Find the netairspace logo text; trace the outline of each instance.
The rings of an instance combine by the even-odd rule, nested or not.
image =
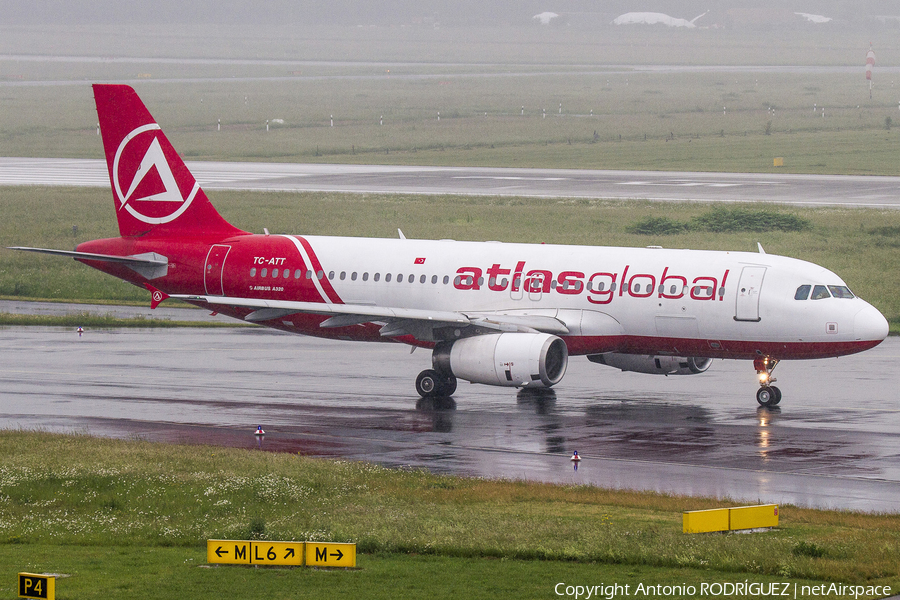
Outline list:
[[[749,596],[760,596],[792,598],[854,598],[875,596],[880,597],[893,595],[891,586],[853,585],[835,583],[814,585],[801,585],[789,582],[753,582],[746,580],[741,582],[701,583],[697,585],[681,584],[625,584],[576,585],[563,582],[555,584],[554,591],[557,596],[570,598],[574,600],[611,600],[622,597],[658,597],[662,598],[675,596],[724,598],[737,598]]]

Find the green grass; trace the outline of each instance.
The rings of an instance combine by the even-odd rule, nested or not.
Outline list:
[[[894,93],[870,101],[852,75],[801,76],[776,74],[738,75],[737,81],[713,74],[638,74],[616,76],[581,74],[487,78],[459,76],[448,81],[368,80],[362,83],[340,79],[319,81],[275,80],[250,84],[176,82],[162,86],[135,84],[138,92],[178,149],[186,158],[214,160],[411,164],[749,172],[792,172],[900,175],[900,127],[884,129],[885,117],[898,115]],[[102,157],[90,87],[79,86],[6,88],[6,110],[0,113],[0,141],[7,156]],[[824,78],[828,92],[826,119],[811,110],[816,99],[797,92],[805,85]],[[266,129],[265,121],[278,118],[286,123]],[[722,115],[722,95],[729,96],[728,114]],[[784,167],[773,167],[774,157],[784,157]],[[776,116],[769,115],[769,106],[778,106]],[[215,130],[220,118],[223,131]]]
[[[378,553],[359,556],[358,570],[277,569],[232,567],[206,568],[205,548],[188,548],[28,544],[0,546],[0,578],[0,596],[14,598],[16,573],[23,571],[65,573],[72,577],[56,579],[57,598],[80,599],[123,597],[166,600],[185,595],[200,599],[240,598],[385,599],[423,598],[448,599],[546,598],[556,597],[554,588],[561,582],[567,585],[614,585],[627,586],[632,594],[639,585],[695,585],[725,581],[744,581],[747,577],[739,573],[711,573],[685,568],[667,568],[554,561],[532,561],[490,557],[464,558],[428,555]],[[756,575],[751,579],[756,583],[784,582],[783,577]],[[799,584],[816,585],[816,581],[798,580]],[[692,597],[673,593],[670,598]]]
[[[0,431],[0,562],[7,582],[17,570],[64,572],[75,576],[58,583],[73,590],[64,597],[89,598],[107,592],[155,597],[187,585],[195,597],[214,597],[231,588],[230,597],[243,597],[255,588],[293,598],[334,585],[337,593],[389,594],[412,598],[433,584],[439,597],[551,596],[554,583],[667,583],[711,581],[820,581],[900,586],[896,555],[900,542],[898,515],[878,515],[781,507],[779,528],[756,535],[686,535],[681,532],[681,511],[730,505],[727,501],[511,481],[488,481],[381,468],[370,464],[316,460],[300,456],[198,446],[190,447],[36,433]],[[308,570],[201,569],[207,539],[257,539],[356,542],[360,571],[331,573]]]
[[[253,58],[257,63],[137,61],[133,62],[5,60],[0,75],[30,83],[63,81],[72,85],[12,85],[3,87],[0,136],[4,156],[102,157],[89,81],[132,82],[176,146],[187,158],[219,160],[558,167],[719,171],[900,174],[900,128],[887,125],[900,117],[892,73],[878,73],[872,99],[859,72],[634,71],[634,66],[683,64],[861,66],[866,47],[856,31],[838,30],[680,32],[637,28],[604,28],[603,33],[581,28],[489,28],[470,30],[319,28],[247,28],[237,32],[148,28],[138,37],[107,27],[35,30],[0,26],[0,49],[12,54],[46,54],[48,47],[64,55],[200,58]],[[884,65],[900,60],[893,29],[880,32],[868,31]],[[784,157],[784,167],[773,168],[774,157]],[[266,121],[284,120],[266,131]]]
[[[900,298],[895,292],[900,286],[900,211],[834,208],[786,208],[773,205],[741,205],[711,211],[708,204],[447,196],[261,193],[216,192],[212,199],[222,214],[237,227],[260,233],[264,227],[275,233],[394,237],[399,227],[409,238],[540,242],[564,244],[635,246],[659,245],[675,248],[755,251],[759,241],[767,252],[808,260],[837,272],[857,294],[874,304],[890,320],[895,333],[900,325]],[[0,224],[0,246],[22,245],[67,249],[84,240],[118,235],[108,192],[104,190],[20,187],[4,189],[0,197],[0,213],[7,216]],[[62,299],[148,303],[148,293],[68,259],[0,249],[0,297]],[[673,234],[648,235],[630,232],[645,219],[663,219],[686,224],[706,215],[731,215],[725,222],[734,222],[733,210],[766,215],[778,222],[809,222],[803,231],[738,231],[714,232],[692,229]]]
[[[181,321],[166,319],[145,318],[142,314],[129,318],[123,318],[75,310],[63,315],[38,315],[16,314],[0,312],[0,326],[44,326],[67,327],[113,328],[132,327],[144,328],[177,327],[222,327],[245,326],[239,321],[220,323],[214,323],[203,321]]]

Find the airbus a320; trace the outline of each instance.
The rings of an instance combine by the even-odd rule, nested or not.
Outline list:
[[[888,323],[878,310],[853,294],[842,279],[826,268],[800,260],[764,253],[558,245],[254,234],[234,227],[218,213],[133,89],[124,85],[93,85],[121,237],[83,242],[73,251],[30,248],[17,249],[64,255],[150,291],[153,309],[169,296],[238,319],[294,333],[343,340],[392,341],[432,350],[432,367],[419,374],[415,387],[422,397],[453,395],[459,380],[517,388],[548,388],[562,381],[570,356],[584,355],[593,362],[627,371],[667,375],[685,375],[706,372],[713,358],[751,360],[760,382],[755,398],[763,406],[777,406],[782,395],[771,373],[780,360],[835,357],[871,349],[887,337]]]

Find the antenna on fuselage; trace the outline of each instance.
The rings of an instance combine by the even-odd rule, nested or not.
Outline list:
[[[759,253],[762,254],[766,254],[766,253],[762,246],[760,242],[757,242],[758,248]]]
[[[400,229],[398,227],[398,230],[399,238],[403,240],[407,239],[406,237]]]

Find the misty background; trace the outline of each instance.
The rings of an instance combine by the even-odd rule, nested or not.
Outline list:
[[[388,26],[392,25],[461,26],[530,25],[534,15],[545,12],[557,13],[560,17],[555,24],[579,28],[606,26],[619,15],[629,12],[658,12],[689,20],[709,10],[697,25],[712,27],[760,28],[789,27],[802,24],[801,19],[791,18],[794,12],[822,15],[834,19],[831,26],[870,27],[885,23],[883,18],[900,16],[900,3],[888,0],[862,0],[855,2],[832,0],[765,0],[756,2],[691,0],[672,1],[656,0],[458,0],[451,1],[423,0],[258,0],[253,2],[209,0],[190,2],[167,0],[136,2],[81,0],[52,0],[32,2],[5,0],[0,3],[0,22],[5,26],[119,24],[179,24]],[[900,30],[895,17],[887,24]]]

